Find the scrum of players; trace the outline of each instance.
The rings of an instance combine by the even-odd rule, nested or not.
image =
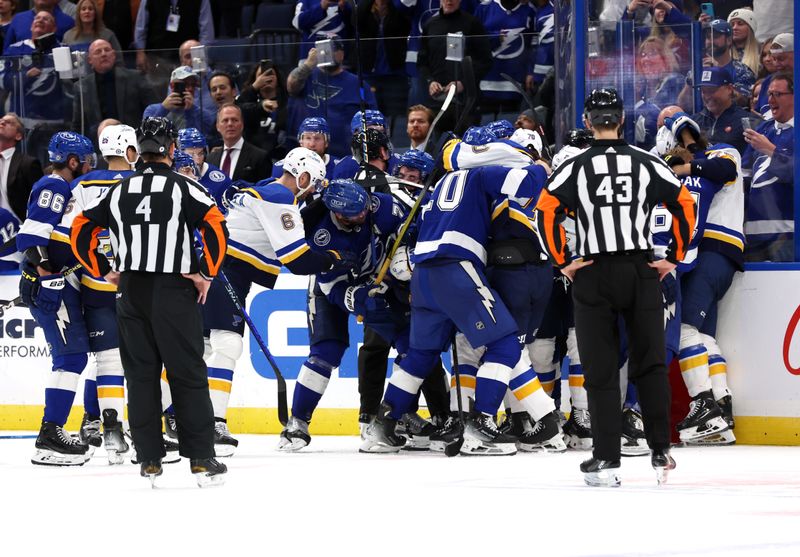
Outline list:
[[[253,184],[235,182],[206,160],[207,146],[202,134],[192,128],[179,131],[173,169],[199,181],[225,212],[231,237],[223,270],[239,299],[245,299],[253,282],[272,289],[281,268],[309,277],[307,304],[309,352],[301,367],[293,393],[290,416],[279,438],[277,451],[300,451],[311,442],[310,425],[332,375],[350,344],[349,315],[356,315],[365,328],[364,358],[359,357],[360,452],[439,451],[449,455],[511,455],[517,452],[584,450],[592,447],[591,423],[573,322],[569,281],[552,265],[535,232],[534,206],[553,169],[591,144],[592,133],[578,128],[565,136],[565,146],[551,158],[542,135],[501,120],[442,140],[436,158],[416,150],[394,153],[381,112],[368,110],[353,117],[352,156],[335,162],[326,152],[329,135],[325,118],[307,118],[299,128],[299,145],[274,167],[273,175]],[[70,226],[75,216],[131,172],[139,157],[135,129],[111,124],[99,129],[99,147],[108,169],[94,171],[95,155],[90,139],[71,132],[58,132],[49,143],[52,172],[33,185],[26,219],[15,239],[22,256],[20,294],[51,345],[52,370],[45,390],[45,410],[32,462],[39,465],[82,466],[102,444],[111,465],[137,459],[123,422],[125,387],[116,331],[114,286],[78,267],[70,249]],[[656,149],[696,197],[698,222],[687,257],[662,285],[668,360],[677,357],[691,400],[686,418],[678,425],[681,441],[695,444],[734,443],[731,395],[726,382],[726,363],[715,340],[716,306],[741,263],[743,194],[740,155],[728,145],[710,145],[690,117],[674,108],[664,111]],[[203,309],[209,389],[216,422],[216,456],[232,456],[238,445],[225,420],[237,361],[242,356],[244,322],[216,278]],[[632,456],[649,454],[633,384],[623,384],[622,454]],[[161,376],[167,462],[178,460],[179,441],[165,373]],[[84,378],[84,419],[77,437],[64,430],[81,374]],[[664,252],[660,233],[671,226],[671,215],[656,209],[651,225],[656,257]],[[567,362],[570,408],[561,409],[562,362]],[[451,349],[454,365],[449,380],[442,367],[441,354]],[[97,252],[111,259],[113,238],[101,237]],[[424,394],[430,418],[419,415],[420,394]],[[389,346],[397,352],[387,381]],[[624,343],[620,358],[623,382],[626,358]],[[379,276],[385,262],[390,273]]]

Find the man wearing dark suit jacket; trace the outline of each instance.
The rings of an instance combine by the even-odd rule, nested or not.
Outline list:
[[[28,199],[33,185],[43,174],[40,162],[36,159],[22,153],[17,145],[23,138],[23,124],[15,113],[8,113],[0,119],[0,207],[8,209],[22,222],[26,216]]]
[[[139,73],[116,65],[116,53],[108,40],[96,39],[89,47],[87,61],[93,71],[82,80],[83,100],[83,134],[90,137],[96,137],[97,126],[103,119],[112,118],[118,120],[122,123],[136,128],[140,125],[143,111],[148,105],[159,102],[158,97]],[[73,129],[81,132],[81,95],[76,91],[73,102]]]
[[[208,162],[217,166],[225,173],[234,180],[243,180],[253,183],[271,176],[272,163],[267,152],[243,140],[244,125],[241,109],[235,104],[229,103],[220,107],[217,117],[217,129],[223,140],[223,148],[209,153]]]

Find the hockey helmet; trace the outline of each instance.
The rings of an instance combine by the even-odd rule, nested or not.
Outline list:
[[[99,144],[100,152],[103,158],[113,156],[126,158],[127,162],[131,164],[135,164],[136,160],[131,161],[127,159],[127,151],[130,146],[136,151],[138,156],[139,149],[136,137],[136,131],[131,126],[125,125],[107,125],[102,131],[99,137]]]
[[[173,156],[173,168],[176,172],[183,168],[188,167],[192,169],[194,176],[199,176],[199,172],[196,164],[192,156],[184,152],[179,150],[175,150]]]
[[[178,148],[182,150],[189,148],[207,148],[207,142],[204,135],[196,128],[183,128],[178,133]]]
[[[364,150],[364,144],[366,141],[366,150],[368,159],[376,159],[382,157],[381,148],[387,149],[389,156],[393,153],[393,148],[387,134],[380,129],[369,128],[364,132],[358,128],[352,138],[351,145],[351,149],[354,159],[359,162],[363,162]]]
[[[520,145],[530,152],[535,151],[536,158],[540,157],[543,149],[543,142],[539,133],[535,131],[521,128],[515,130],[511,136],[510,140]]]
[[[622,99],[614,88],[603,88],[593,90],[585,100],[584,111],[584,118],[593,125],[603,125],[608,126],[621,123],[623,116],[624,108]]]
[[[175,143],[176,139],[176,134],[172,122],[166,118],[158,117],[148,117],[143,120],[137,132],[137,139],[140,149],[140,154],[156,154],[164,156],[168,155],[170,145]]]
[[[369,196],[365,189],[360,186],[350,179],[342,179],[338,180],[333,180],[323,191],[322,198],[324,205],[331,211],[347,218],[353,218],[361,215],[369,208]]]
[[[50,162],[59,163],[66,163],[70,156],[75,156],[82,163],[88,162],[93,169],[96,164],[96,157],[92,143],[88,138],[80,134],[66,131],[62,131],[53,135],[50,140],[48,146],[48,157]]]
[[[366,128],[375,127],[380,127],[384,132],[386,129],[386,120],[384,115],[380,110],[367,109],[365,112]],[[354,134],[362,129],[362,113],[360,110],[356,112],[351,120],[350,129],[351,127],[351,134]]]
[[[322,187],[325,180],[326,170],[325,164],[321,157],[315,152],[303,147],[298,147],[291,150],[286,156],[283,161],[283,170],[296,178],[297,182],[298,196],[310,189],[316,190]],[[310,178],[309,185],[304,188],[300,188],[299,179],[303,173],[308,173]]]
[[[298,129],[298,134],[297,139],[300,141],[304,133],[316,133],[324,135],[327,141],[330,137],[330,133],[329,126],[325,118],[321,117],[310,117],[303,120]]]
[[[493,133],[492,133],[483,127],[477,126],[470,126],[464,133],[461,140],[466,144],[475,146],[484,145],[492,142],[496,139]]]
[[[434,160],[432,156],[426,152],[415,149],[410,149],[399,156],[399,161],[396,168],[405,167],[413,168],[419,170],[421,179],[425,180],[434,167]]]
[[[581,149],[589,147],[592,143],[594,138],[592,131],[584,128],[574,128],[565,134],[564,144]]]
[[[496,139],[507,139],[514,133],[515,129],[513,125],[510,121],[503,119],[489,123],[485,127],[488,131],[493,134]]]
[[[678,145],[675,137],[671,130],[666,126],[662,126],[658,131],[656,137],[656,152],[662,157]]]

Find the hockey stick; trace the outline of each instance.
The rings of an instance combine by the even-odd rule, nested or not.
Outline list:
[[[425,139],[417,148],[417,150],[424,152],[427,148],[430,139],[438,122],[448,109],[456,93],[457,86],[453,83],[449,88],[446,96],[441,108],[430,125],[428,132]]]
[[[252,332],[254,338],[270,364],[275,374],[278,387],[278,418],[280,423],[285,426],[288,421],[288,414],[287,391],[286,382],[264,341],[260,335],[255,325],[246,311],[229,281],[222,270],[220,270],[217,278],[221,280],[228,295]]]
[[[360,37],[358,17],[358,0],[354,0],[355,16],[355,37],[356,59],[357,73],[359,84],[361,123],[361,129],[360,133],[362,137],[361,145],[362,149],[362,160],[365,165],[368,161],[368,155],[369,149],[367,143],[366,130],[367,132],[366,101],[364,87],[363,75],[360,52]]]
[[[455,379],[456,389],[457,405],[460,423],[462,428],[465,427],[465,423],[463,407],[461,396],[461,385],[459,369],[457,345],[456,344],[456,333],[454,333],[451,341],[452,347],[452,371]],[[460,449],[463,444],[463,433],[461,439],[461,441],[445,446],[445,452],[446,456],[451,457],[455,456],[459,453]]]
[[[462,61],[463,77],[462,82],[465,93],[465,100],[461,114],[453,130],[456,135],[461,135],[467,128],[470,121],[471,111],[476,101],[478,95],[471,56],[465,56]]]
[[[533,98],[528,91],[524,88],[522,84],[509,75],[501,72],[500,74],[502,78],[509,82],[523,98],[531,110],[535,113],[535,103]],[[540,155],[544,155],[548,160],[552,160],[553,154],[548,143],[544,129],[541,123],[538,123],[538,129],[536,130],[542,138],[543,147],[544,153],[540,153]]]

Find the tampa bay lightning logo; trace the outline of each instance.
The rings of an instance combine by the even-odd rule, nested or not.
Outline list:
[[[370,197],[370,208],[371,212],[375,213],[379,210],[381,202],[380,198],[376,196],[372,195]]]
[[[213,170],[209,172],[209,179],[214,182],[221,182],[225,180],[226,179],[226,175],[222,172],[217,170]]]
[[[321,247],[328,245],[331,239],[330,232],[326,229],[321,229],[315,232],[313,239],[315,244]]]

